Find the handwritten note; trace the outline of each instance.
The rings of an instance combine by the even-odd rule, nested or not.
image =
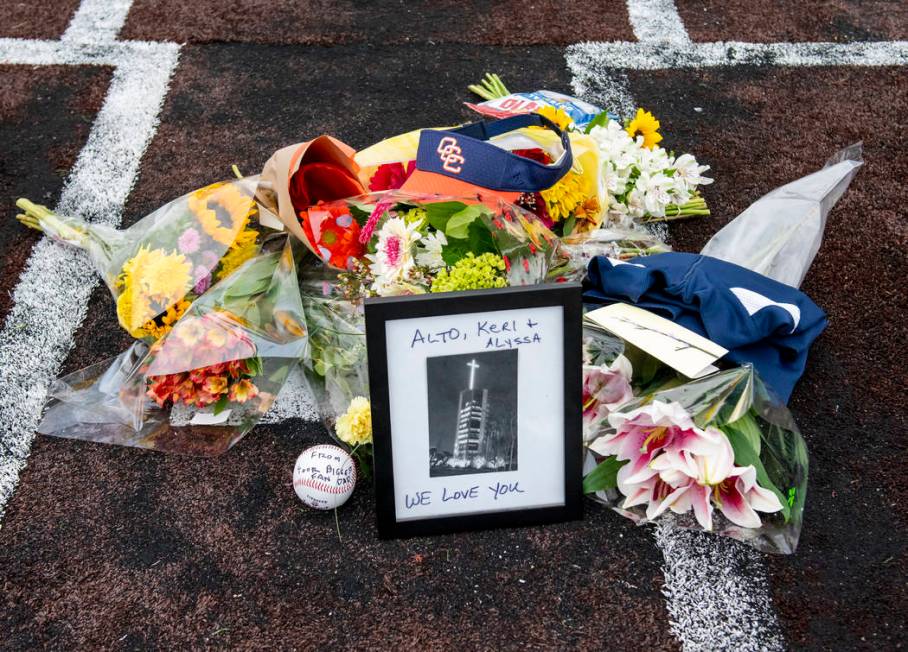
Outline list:
[[[586,313],[584,320],[602,328],[625,340],[690,378],[698,378],[717,370],[713,363],[728,353],[726,349],[690,330],[639,307],[621,303],[617,303]]]
[[[525,322],[514,319],[501,321],[485,319],[478,320],[468,328],[462,329],[454,326],[435,331],[417,327],[414,331],[410,343],[411,350],[420,345],[432,345],[472,341],[477,343],[482,350],[506,349],[515,348],[522,345],[542,343],[542,338],[538,329],[540,323],[528,317]]]

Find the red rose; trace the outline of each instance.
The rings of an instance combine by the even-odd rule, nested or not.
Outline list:
[[[365,191],[359,180],[344,167],[330,162],[308,162],[304,161],[290,179],[289,191],[294,210],[298,214],[318,202],[327,202],[363,194]]]

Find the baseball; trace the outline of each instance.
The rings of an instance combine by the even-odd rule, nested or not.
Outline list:
[[[293,475],[293,486],[300,499],[309,506],[321,510],[333,509],[344,504],[353,492],[357,480],[356,466],[352,457],[340,447],[332,445],[317,445],[306,450],[299,456],[296,462]]]

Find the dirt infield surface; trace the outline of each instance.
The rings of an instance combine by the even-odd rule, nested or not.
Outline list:
[[[219,459],[198,459],[43,437],[24,443],[28,463],[20,472],[15,461],[22,424],[13,391],[44,392],[43,387],[0,387],[0,424],[0,454],[16,469],[0,523],[0,646],[4,649],[601,649],[897,649],[908,644],[905,464],[908,404],[904,376],[908,220],[905,210],[908,138],[908,79],[905,65],[839,65],[832,54],[827,66],[749,65],[613,70],[633,99],[660,117],[667,148],[691,152],[711,167],[716,182],[704,190],[714,217],[670,225],[668,242],[679,251],[697,251],[716,230],[762,194],[819,166],[836,149],[863,139],[866,164],[829,219],[825,242],[802,288],[829,314],[830,326],[813,347],[807,370],[789,404],[811,450],[810,482],[804,530],[797,555],[782,557],[737,553],[712,586],[681,585],[664,570],[671,553],[657,545],[653,532],[589,502],[583,522],[386,542],[375,538],[373,489],[363,484],[335,517],[305,509],[291,489],[292,462],[305,447],[327,440],[321,426],[302,417],[260,426]],[[92,63],[115,39],[181,43],[178,60],[139,165],[122,217],[126,225],[175,196],[229,175],[230,164],[255,172],[275,148],[327,132],[358,148],[414,127],[467,121],[466,86],[491,69],[513,89],[572,91],[575,72],[566,65],[565,46],[582,41],[634,41],[642,32],[623,3],[442,3],[212,2],[120,2],[122,16],[107,25],[108,9],[86,0],[79,11],[92,20],[73,20],[76,2],[0,5],[0,252],[2,256],[0,352],[17,342],[13,292],[27,274],[54,275],[55,269],[34,270],[27,262],[39,238],[14,223],[14,199],[23,195],[55,206],[116,80],[116,65]],[[768,4],[760,17],[745,3],[677,3],[677,12],[693,43],[726,40],[760,43],[825,41],[842,44],[905,39],[908,21],[902,2]],[[97,286],[62,351],[55,373],[72,371],[114,355],[127,346],[107,290]],[[728,585],[763,587],[767,597],[760,609],[720,610],[710,601]],[[680,591],[701,591],[705,622],[675,614]],[[55,54],[16,55],[62,36],[73,52],[64,63],[46,64]],[[676,10],[672,1],[649,0],[636,5]],[[689,545],[711,545],[708,535],[690,535]],[[14,361],[27,370],[32,358]]]

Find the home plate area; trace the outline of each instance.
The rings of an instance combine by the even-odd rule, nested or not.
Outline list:
[[[3,587],[0,639],[3,649],[593,649],[777,650],[786,649],[899,649],[907,643],[905,463],[908,405],[903,381],[908,243],[904,180],[908,174],[908,7],[890,2],[749,3],[630,0],[626,3],[526,2],[179,2],[175,0],[61,0],[37,5],[13,0],[0,6],[0,284],[0,581]],[[545,89],[573,95],[626,115],[638,105],[658,116],[666,149],[693,153],[716,181],[702,189],[712,216],[671,221],[662,235],[675,251],[699,252],[712,235],[764,193],[819,168],[835,151],[862,140],[864,165],[828,218],[823,244],[801,287],[830,319],[788,404],[810,450],[809,488],[800,543],[794,555],[767,555],[729,538],[678,529],[668,521],[642,528],[596,502],[586,501],[582,521],[389,540],[376,537],[376,491],[361,479],[350,500],[335,512],[308,509],[293,491],[294,461],[305,448],[331,442],[300,376],[294,372],[271,411],[241,442],[219,457],[203,458],[35,435],[51,380],[119,354],[134,341],[117,323],[116,304],[86,258],[17,223],[15,201],[20,196],[96,222],[127,226],[173,198],[240,172],[254,174],[281,147],[329,133],[357,149],[416,128],[474,121],[468,88],[492,70],[514,91]]]

